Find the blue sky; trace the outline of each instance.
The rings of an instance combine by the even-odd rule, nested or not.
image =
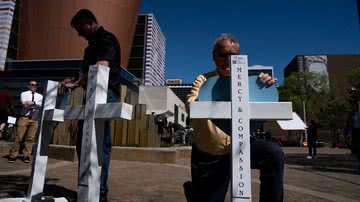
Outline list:
[[[283,69],[295,55],[308,54],[360,54],[360,27],[357,14],[356,0],[222,0],[142,0],[141,13],[153,13],[159,23],[167,41],[166,52],[166,78],[180,78],[187,82],[191,82],[197,75],[215,69],[211,53],[214,39],[222,33],[230,33],[236,36],[239,40],[241,48],[241,54],[249,54],[249,65],[267,65],[274,66],[275,75],[282,83],[283,77]]]

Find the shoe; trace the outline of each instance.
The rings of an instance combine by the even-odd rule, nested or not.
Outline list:
[[[305,158],[309,159],[312,159],[312,156],[308,156]]]
[[[107,202],[107,193],[100,193],[100,200],[98,201],[103,202]]]
[[[15,157],[11,157],[11,155],[8,159],[8,162],[11,163],[15,163],[16,162],[16,158]]]
[[[193,197],[192,188],[193,190],[192,186],[192,182],[190,181],[188,181],[184,183],[183,186],[186,200],[189,202],[193,201]]]
[[[30,157],[27,156],[23,158],[23,162],[26,163],[30,163]]]

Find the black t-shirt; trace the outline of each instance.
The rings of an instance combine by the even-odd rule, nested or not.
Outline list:
[[[308,130],[308,138],[317,139],[317,133],[318,127],[315,125],[310,125],[307,130]]]
[[[113,92],[117,93],[119,88],[120,80],[120,74],[121,52],[120,45],[116,37],[112,33],[107,31],[101,26],[96,30],[94,35],[88,42],[88,46],[85,50],[82,67],[81,66],[81,71],[84,75],[88,72],[90,65],[94,65],[98,61],[108,61],[110,69],[109,82],[109,87]]]

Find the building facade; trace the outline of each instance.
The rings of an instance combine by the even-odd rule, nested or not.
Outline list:
[[[42,94],[43,92],[43,88],[47,80],[60,81],[67,77],[78,77],[82,60],[18,60],[8,61],[6,64],[6,70],[0,74],[0,80],[4,81],[16,105],[20,104],[20,95],[22,91],[28,90],[27,86],[30,80],[36,80],[39,85],[38,92]],[[119,77],[122,84],[127,86],[129,90],[138,93],[138,87],[134,83],[135,77],[125,69],[121,68]],[[21,106],[17,108],[21,109]]]
[[[348,81],[348,77],[350,74],[352,69],[360,67],[360,55],[356,54],[343,54],[341,55],[298,55],[293,58],[290,63],[286,66],[284,70],[284,74],[285,78],[289,76],[292,72],[316,72],[321,73],[332,76],[335,80],[336,84],[337,99],[345,101],[348,96],[348,91],[351,87]]]
[[[70,25],[71,19],[76,12],[83,8],[90,9],[96,16],[99,24],[103,26],[107,30],[113,33],[118,39],[121,46],[121,66],[127,68],[134,33],[135,31],[136,22],[141,0],[109,0],[105,1],[101,0],[75,0],[67,1],[45,0],[19,0],[15,2],[19,13],[18,20],[19,27],[13,32],[19,37],[14,37],[17,60],[22,60],[69,59],[81,59],[83,56],[83,51],[87,45],[87,41],[79,37],[76,31]]]
[[[156,19],[153,14],[145,14],[138,16],[135,35],[131,52],[129,65],[128,67],[129,71],[139,78],[142,84],[148,86],[165,86],[165,66],[166,42],[165,37]]]
[[[185,84],[169,84],[167,85],[176,95],[182,102],[186,103],[187,98],[186,100],[188,93],[189,95],[192,88],[192,84],[188,84],[184,83]]]
[[[183,81],[182,79],[166,79],[166,85],[180,85],[184,82]]]
[[[181,126],[186,127],[186,122],[188,115],[186,111],[184,102],[179,99],[169,87],[163,86],[139,86],[139,104],[146,104],[146,113],[149,114],[153,113],[156,115],[164,115],[167,117],[167,121],[170,122],[181,125]]]
[[[121,45],[121,69],[122,74],[118,77],[125,77],[124,81],[127,86],[132,86],[135,80],[133,75],[125,70],[127,66],[136,25],[137,18],[141,0],[89,0],[85,1],[79,0],[66,1],[44,0],[32,0],[0,1],[0,23],[3,23],[3,30],[0,32],[0,43],[6,46],[9,39],[4,73],[1,71],[0,78],[8,87],[16,102],[21,91],[26,90],[29,79],[35,79],[39,81],[40,85],[40,89],[45,80],[61,80],[67,77],[78,77],[83,55],[87,42],[85,39],[79,37],[76,31],[71,27],[70,22],[75,13],[82,8],[90,9],[96,16],[99,24],[116,35]],[[5,47],[0,46],[0,56],[4,55],[2,51],[6,50]],[[1,34],[10,34],[10,38],[2,35]],[[12,24],[8,21],[12,18]]]
[[[0,71],[4,71],[5,67],[5,62],[7,61],[7,57],[11,58],[9,59],[14,59],[15,56],[16,58],[16,54],[14,54],[14,43],[17,39],[15,37],[11,37],[12,33],[16,34],[17,36],[17,30],[14,28],[17,28],[18,24],[17,25],[18,19],[18,13],[19,12],[15,13],[16,4],[15,1],[6,0],[2,0],[1,2],[0,0]],[[15,22],[15,26],[13,26],[13,21]]]

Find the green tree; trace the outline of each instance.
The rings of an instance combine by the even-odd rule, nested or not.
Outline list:
[[[327,75],[319,73],[309,72],[293,72],[289,77],[285,78],[283,86],[279,87],[280,101],[291,101],[293,104],[293,110],[302,115],[303,113],[303,102],[305,102],[305,107],[307,121],[312,119],[317,120],[320,112],[321,107],[327,103],[323,100],[329,96],[330,90],[329,79]]]
[[[339,135],[344,128],[343,113],[344,115],[344,106],[336,98],[336,81],[334,77],[330,75],[320,73],[308,72],[297,72],[292,74],[286,78],[283,85],[279,88],[280,100],[285,101],[291,101],[293,104],[293,109],[300,114],[303,115],[303,102],[305,103],[305,107],[307,122],[311,120],[316,120],[322,127],[322,131],[326,131],[331,135],[332,143],[333,145],[339,141]]]

